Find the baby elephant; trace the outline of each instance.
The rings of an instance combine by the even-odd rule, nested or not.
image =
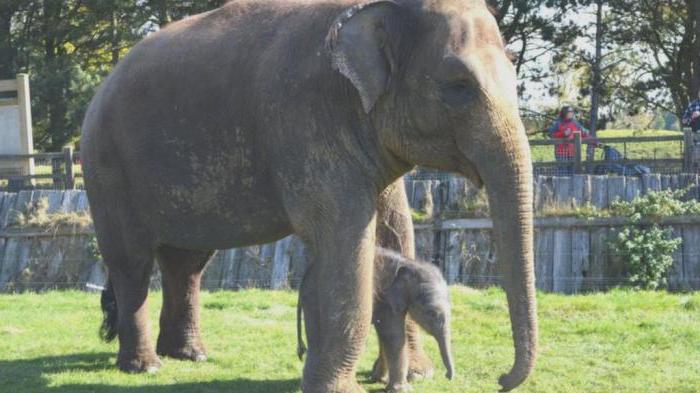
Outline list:
[[[377,256],[375,260],[375,274],[373,316],[372,322],[377,332],[380,346],[380,359],[376,362],[384,362],[375,366],[375,372],[382,374],[388,371],[388,379],[387,392],[404,392],[410,389],[408,382],[408,359],[405,327],[407,314],[437,341],[448,380],[453,378],[453,367],[450,341],[451,337],[450,323],[451,311],[447,284],[438,268],[431,264],[408,259],[393,251],[377,247]],[[301,333],[302,305],[302,292],[304,281],[302,279],[297,314],[298,355],[301,360],[306,350]],[[375,379],[386,381],[386,375],[374,375]]]

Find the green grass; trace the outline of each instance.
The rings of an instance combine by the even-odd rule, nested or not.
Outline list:
[[[675,142],[658,142],[628,143],[627,148],[626,157],[631,159],[682,158],[681,142],[673,141]],[[623,137],[634,137],[667,136],[682,135],[682,133],[676,131],[656,130],[605,130],[598,132],[598,138]],[[532,146],[532,157],[534,162],[545,162],[554,161],[554,146]],[[617,143],[611,145],[618,149],[620,152],[625,153],[624,144]],[[602,159],[602,150],[597,149],[596,159]],[[544,139],[543,135],[529,138],[533,140]]]
[[[86,392],[139,393],[194,392],[278,393],[297,392],[302,366],[295,356],[294,320],[296,297],[294,292],[249,291],[204,293],[202,316],[204,338],[210,352],[210,361],[200,364],[165,359],[163,369],[155,375],[129,375],[118,372],[113,366],[117,345],[98,342],[97,330],[100,320],[99,295],[79,292],[58,292],[0,296],[0,391],[15,393],[38,392]],[[609,293],[583,296],[539,295],[540,355],[536,371],[518,392],[660,392],[687,393],[700,391],[700,293],[692,295],[615,290]],[[415,392],[492,392],[497,390],[496,378],[510,366],[513,354],[504,294],[499,290],[478,291],[455,286],[452,290],[454,308],[453,337],[457,371],[456,379],[451,382],[444,379],[440,370],[434,379],[414,383]],[[365,355],[359,365],[360,381],[365,381],[376,351],[376,343],[372,334]],[[156,324],[160,293],[151,295],[152,322]],[[428,348],[434,360],[438,360],[436,345],[428,340]],[[369,391],[376,392],[382,386],[363,383]]]

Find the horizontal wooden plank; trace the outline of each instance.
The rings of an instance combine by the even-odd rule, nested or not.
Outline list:
[[[678,135],[659,136],[637,137],[619,137],[601,138],[597,138],[597,141],[603,144],[610,143],[633,143],[656,142],[673,142],[684,141],[684,134],[676,134]]]
[[[0,107],[5,106],[17,106],[18,104],[18,99],[16,98],[0,98]]]
[[[628,217],[593,218],[589,219],[573,217],[543,217],[534,219],[534,226],[537,228],[568,228],[591,227],[610,227],[627,225],[631,223]],[[448,230],[469,229],[473,230],[482,229],[490,229],[493,227],[492,220],[483,218],[485,219],[455,219],[442,221],[435,224],[421,224],[415,225],[415,230]],[[662,218],[658,223],[662,225],[696,225],[700,224],[700,216],[678,216]],[[648,219],[644,219],[639,222],[639,225],[647,225],[657,222]]]
[[[620,137],[600,138],[596,138],[596,141],[603,144],[616,143],[634,143],[657,142],[663,142],[684,141],[684,134],[676,134],[678,135],[658,136],[636,137]],[[531,146],[545,146],[556,145],[562,143],[573,143],[573,139],[563,139],[529,140]],[[584,139],[583,143],[585,146],[586,142]]]
[[[434,224],[417,224],[413,226],[417,230],[433,230],[470,229],[491,229],[493,225],[491,219],[483,218],[479,218],[477,219],[454,219],[437,222]]]
[[[0,92],[15,91],[16,91],[18,87],[17,80],[15,79],[12,79],[8,80],[0,80]]]
[[[625,217],[600,218],[584,219],[573,217],[547,217],[543,218],[536,218],[534,224],[536,228],[569,228],[592,227],[612,227],[626,225],[630,223],[629,219]],[[477,219],[455,219],[442,221],[436,224],[416,224],[414,229],[420,231],[433,230],[483,230],[492,229],[493,225],[492,220],[484,218]],[[71,230],[61,229],[55,232],[46,232],[32,228],[9,228],[0,231],[0,237],[60,236],[87,235],[94,234],[92,229]],[[662,225],[700,225],[700,216],[677,216],[661,219],[658,223]],[[647,225],[654,222],[648,220],[641,220],[638,225]]]
[[[54,174],[46,174],[24,175],[6,175],[0,174],[0,180],[23,181],[35,179],[46,179],[63,180],[66,176],[62,174],[52,175]]]
[[[659,166],[660,164],[667,165],[679,165],[683,163],[683,159],[672,159],[667,158],[663,159],[628,159],[612,161],[607,160],[591,161],[583,161],[582,165],[609,165],[613,164],[620,165],[648,165]],[[549,161],[545,162],[533,162],[533,167],[545,167],[572,164],[575,162],[573,161],[566,162]]]
[[[12,160],[33,158],[40,159],[44,159],[63,158],[64,154],[61,152],[51,152],[49,153],[43,153],[21,154],[4,154],[0,155],[0,160]]]
[[[94,234],[94,230],[91,228],[85,228],[73,229],[61,228],[55,231],[38,228],[7,228],[0,231],[0,238],[10,238],[33,237],[47,238],[81,236],[90,236]]]

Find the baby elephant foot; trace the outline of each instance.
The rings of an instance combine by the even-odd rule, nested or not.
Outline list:
[[[411,385],[408,383],[396,383],[394,384],[390,384],[385,388],[386,393],[407,393],[411,391],[412,389]]]
[[[133,355],[123,354],[119,353],[117,360],[117,367],[122,371],[129,373],[141,373],[145,372],[150,373],[154,373],[158,371],[161,366],[161,362],[157,355],[153,354],[143,354]]]

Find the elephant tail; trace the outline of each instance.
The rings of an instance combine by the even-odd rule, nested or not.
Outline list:
[[[110,280],[108,280],[107,284],[101,295],[101,307],[103,314],[103,321],[99,333],[102,340],[106,342],[111,342],[116,338],[117,334],[118,311],[116,298],[112,284]]]
[[[300,361],[303,361],[304,356],[307,351],[307,348],[304,342],[302,329],[303,313],[302,296],[305,282],[310,270],[308,266],[302,277],[298,290],[297,317],[297,355]]]
[[[298,341],[297,350],[297,354],[301,362],[307,350],[307,349],[302,336],[302,322],[303,314],[301,300],[300,298],[297,307],[297,343]]]

